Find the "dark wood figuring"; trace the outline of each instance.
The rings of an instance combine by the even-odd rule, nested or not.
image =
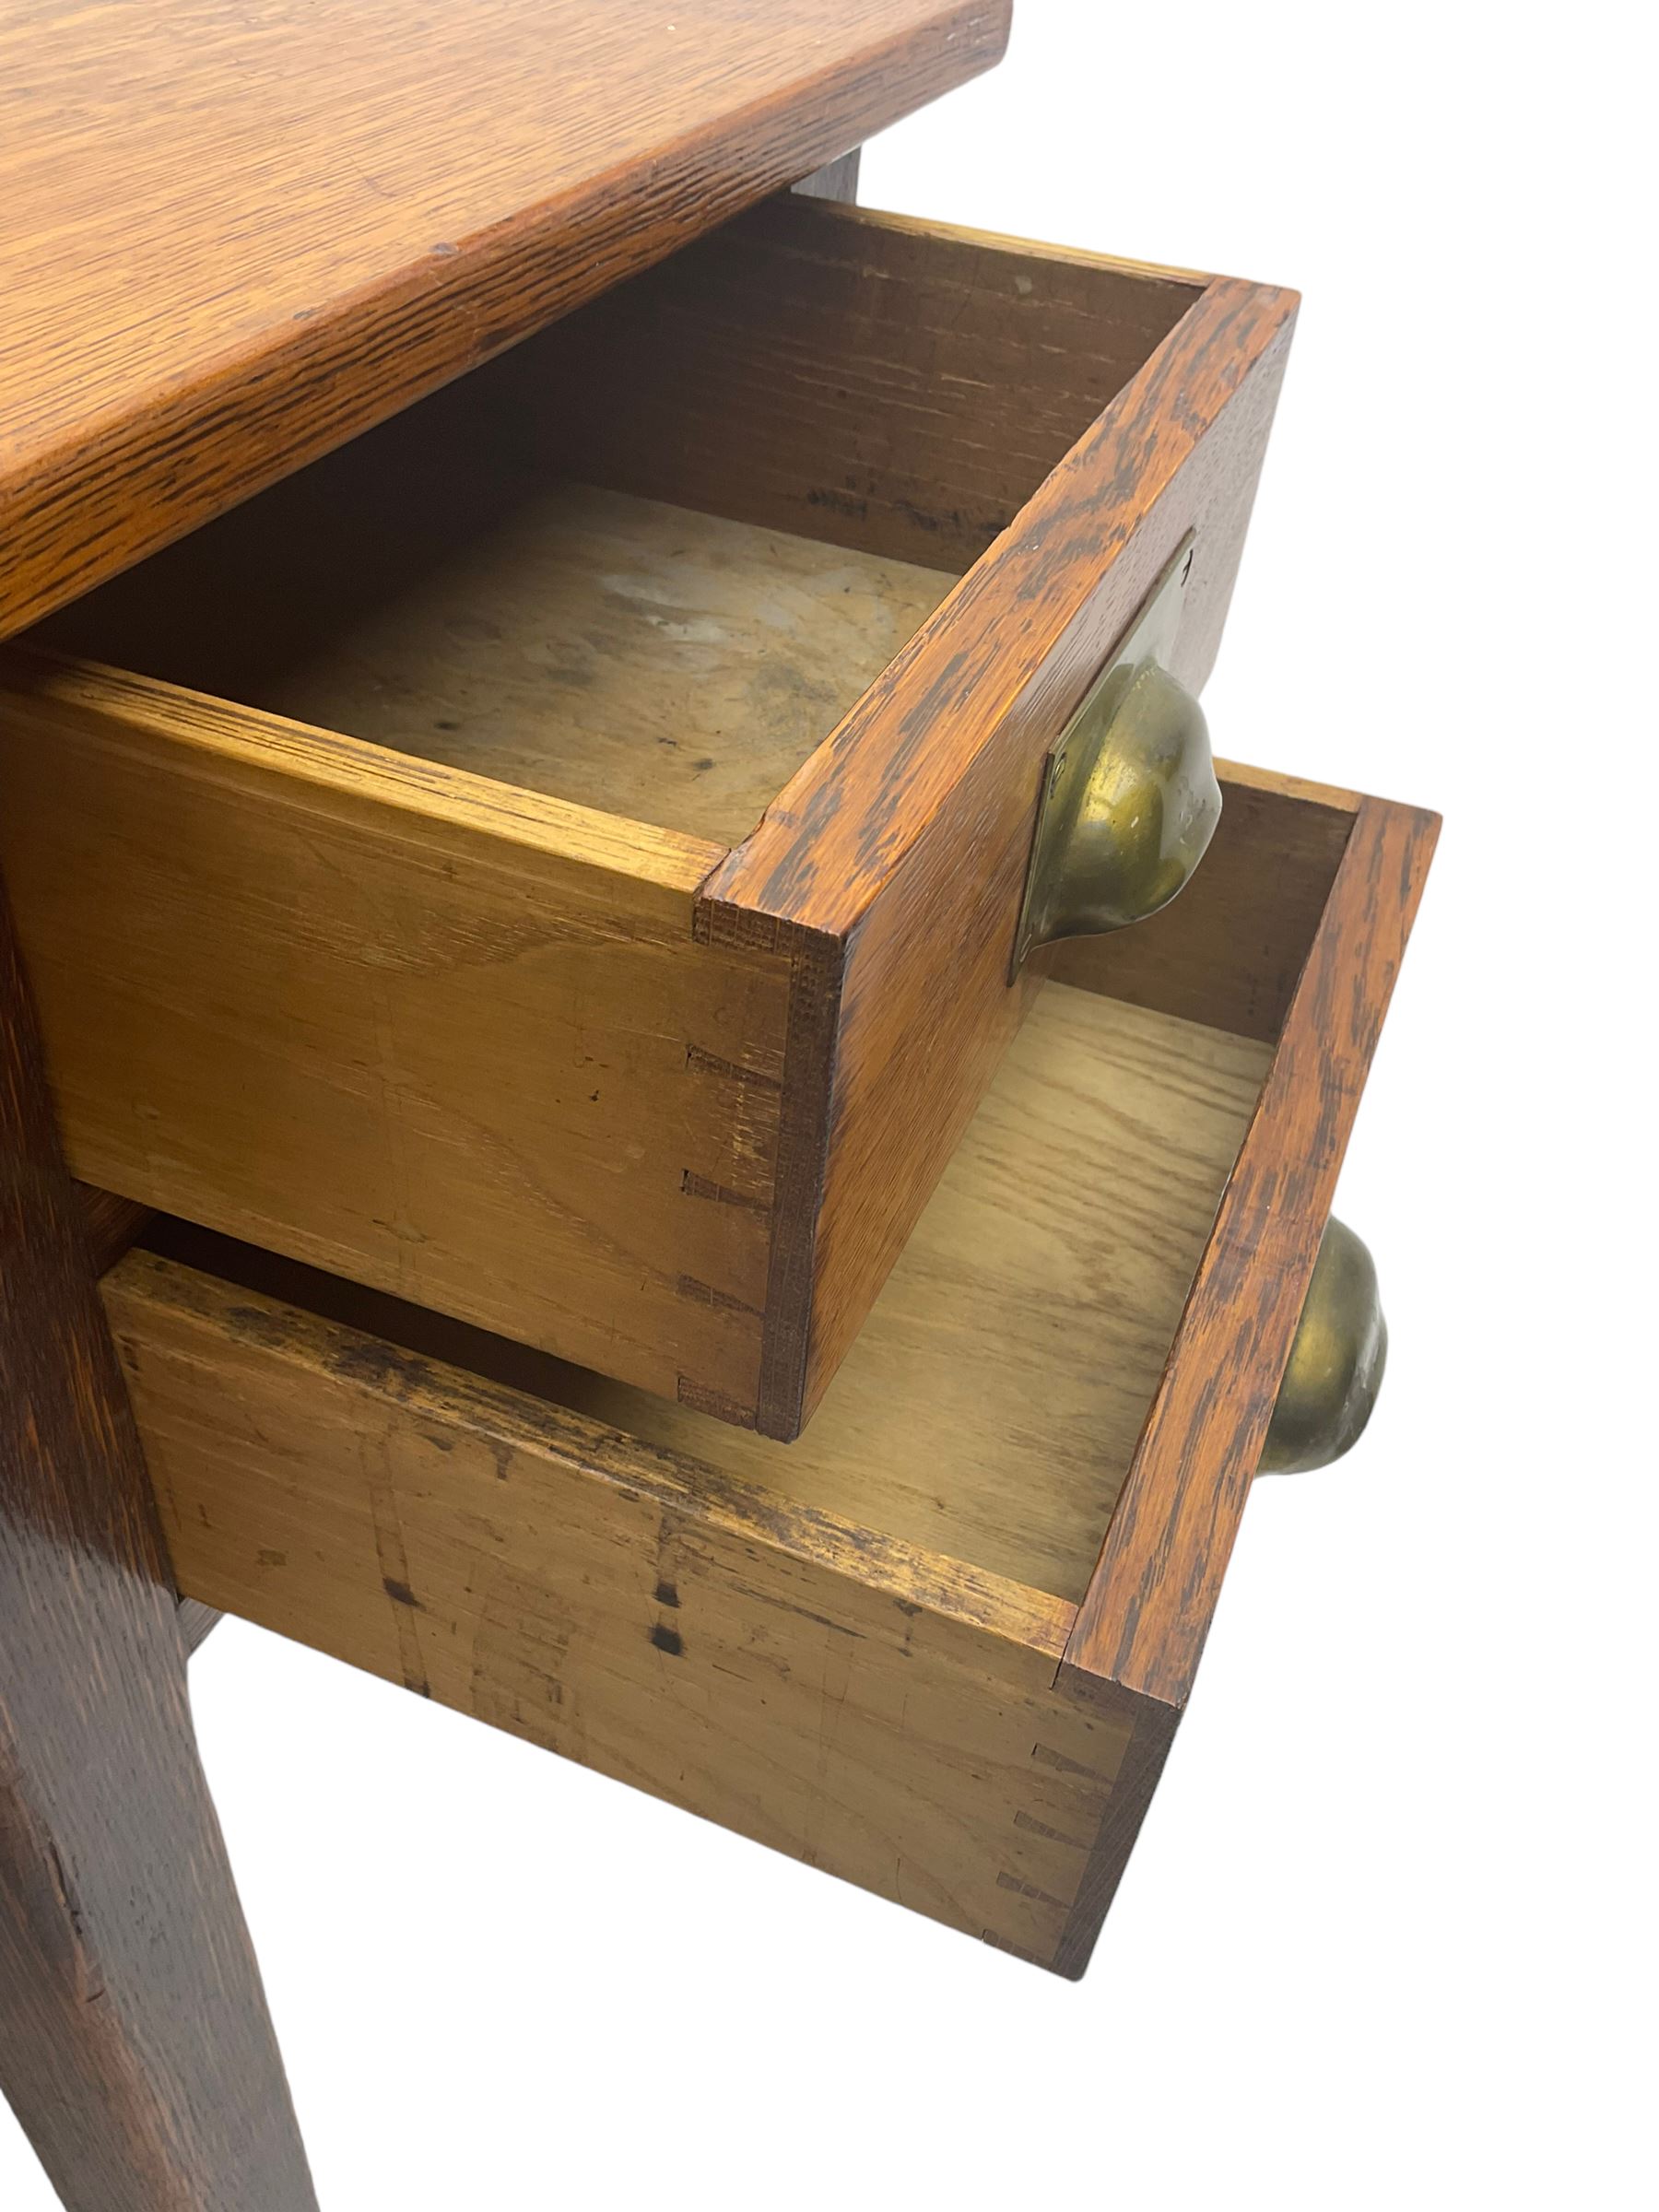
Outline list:
[[[765,1432],[788,1436],[812,1411],[897,1257],[1037,986],[1034,977],[1009,990],[1006,971],[1027,865],[1041,764],[1183,535],[1197,530],[1195,564],[1174,673],[1197,690],[1216,652],[1290,338],[1295,295],[1220,279],[1210,286],[1002,536],[786,788],[757,830],[703,887],[699,924],[712,940],[786,953],[794,977],[783,1081],[779,1182],[796,1200],[777,1211],[762,1356],[759,1422]]]
[[[521,527],[550,490],[574,480],[937,573],[936,607],[1203,298],[1204,280],[786,194],[756,208],[256,500],[79,601],[29,641],[303,720],[324,721],[326,702],[284,688],[288,670],[310,667],[371,610],[398,605],[466,551],[477,559],[503,527]],[[739,842],[841,716],[809,681],[824,720],[724,843]],[[432,740],[413,713],[364,735],[419,754]],[[503,610],[493,644],[511,685],[513,646],[531,655]],[[546,681],[523,711],[564,721],[568,701]],[[548,788],[576,739],[563,729],[547,735]],[[727,743],[766,751],[767,733],[736,729]],[[559,794],[603,806],[582,786]]]
[[[1287,1013],[1268,1077],[1184,1312],[1165,1374],[1066,1650],[1065,1666],[1174,1706],[1183,1702],[1193,1680],[1327,1218],[1340,1165],[1439,831],[1435,815],[1369,798],[1359,800],[1321,924]]]
[[[466,8],[412,11],[395,0],[361,0],[319,35],[314,9],[285,0],[252,12],[227,0],[190,0],[163,10],[41,0],[0,26],[0,248],[9,288],[0,371],[7,403],[0,431],[0,635],[11,631],[819,165],[996,61],[1006,41],[1009,0],[654,0],[549,7],[541,0],[474,0]]]
[[[74,1185],[83,1221],[92,1272],[100,1277],[131,1247],[152,1217],[152,1208],[84,1182]],[[177,1609],[188,1653],[192,1656],[219,1621],[221,1615],[194,1600],[181,1599]]]
[[[151,1212],[148,1206],[89,1184],[78,1183],[75,1186],[76,1201],[79,1205],[94,1275],[102,1275],[135,1241]]]
[[[508,430],[503,459],[865,552],[959,574],[978,560],[1202,297],[1206,278],[854,206],[781,194],[520,349],[492,371],[494,407],[477,428]]]
[[[1079,1980],[1087,1971],[1106,1916],[1119,1888],[1179,1726],[1182,1709],[1124,1691],[1115,1685],[1063,1666],[1056,1685],[1126,1732],[1126,1740],[1066,1922],[1050,1966],[1069,1979]]]
[[[93,1278],[78,1201],[59,1160],[27,994],[4,905],[0,902],[0,2084],[69,2212],[307,2212],[314,2198],[258,1975],[195,1747],[185,1689],[185,1643],[143,1463]]]

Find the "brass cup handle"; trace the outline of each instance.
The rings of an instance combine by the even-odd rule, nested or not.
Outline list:
[[[1116,706],[1095,724],[1087,716],[1070,733],[1051,773],[1056,785],[1044,823],[1053,841],[1051,864],[1034,882],[1029,912],[1028,948],[1071,936],[1116,931],[1152,915],[1171,900],[1188,884],[1213,835],[1222,808],[1205,716],[1197,700],[1156,661],[1147,661],[1134,674]]]
[[[1193,561],[1190,539],[1178,551],[1112,660],[1088,694],[1045,765],[1027,880],[1010,971],[1011,981],[1033,949],[1063,939],[1115,931],[1145,920],[1169,903],[1191,880],[1218,823],[1222,803],[1203,710],[1167,665]]]
[[[1257,1472],[1291,1473],[1309,1471],[1332,1464],[1348,1451],[1363,1432],[1379,1393],[1386,1363],[1387,1334],[1373,1259],[1361,1239],[1334,1216],[1327,1223],[1273,1412]]]

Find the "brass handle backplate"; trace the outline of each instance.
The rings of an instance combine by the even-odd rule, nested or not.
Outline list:
[[[1190,535],[1169,563],[1112,660],[1045,762],[1030,861],[1010,970],[1011,981],[1035,948],[1064,938],[1113,931],[1146,918],[1171,901],[1191,878],[1213,834],[1222,807],[1205,719],[1197,701],[1168,671],[1194,559]]]
[[[1374,1263],[1362,1240],[1334,1217],[1327,1223],[1274,1409],[1258,1473],[1300,1473],[1330,1465],[1348,1451],[1365,1429],[1381,1386],[1386,1362],[1387,1335]]]

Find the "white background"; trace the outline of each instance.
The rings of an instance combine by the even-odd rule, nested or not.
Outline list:
[[[1088,1980],[1073,1987],[453,1715],[232,1622],[206,1648],[194,1679],[205,1749],[327,2212],[645,2205],[1107,2206],[1624,2207],[1655,2201],[1639,2100],[1653,2097],[1653,1698],[1636,1702],[1654,1568],[1652,1032],[1653,338],[1647,168],[1649,69],[1606,8],[1021,4],[1008,62],[869,148],[861,196],[871,206],[1297,286],[1307,299],[1208,716],[1224,754],[1441,808],[1447,828],[1338,1197],[1376,1253],[1392,1316],[1392,1369],[1371,1433],[1341,1468],[1257,1488],[1187,1720]],[[0,2204],[41,2212],[53,2201],[0,2107]]]

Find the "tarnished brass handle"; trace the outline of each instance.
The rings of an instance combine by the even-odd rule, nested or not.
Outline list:
[[[1011,975],[1035,947],[1065,938],[1115,931],[1146,918],[1171,901],[1191,878],[1220,818],[1221,802],[1202,709],[1167,667],[1193,559],[1190,542],[1181,548],[1047,762]]]
[[[1380,1389],[1386,1363],[1387,1335],[1374,1263],[1362,1240],[1334,1217],[1327,1223],[1277,1396],[1257,1472],[1295,1474],[1330,1465],[1347,1452],[1364,1431]]]

